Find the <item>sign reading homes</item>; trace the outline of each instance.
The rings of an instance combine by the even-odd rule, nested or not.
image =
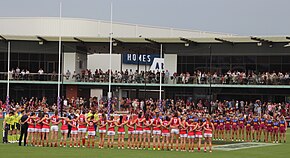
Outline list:
[[[123,54],[123,63],[126,64],[136,64],[136,66],[139,62],[140,65],[151,65],[153,62],[154,58],[159,58],[160,55],[158,54]]]

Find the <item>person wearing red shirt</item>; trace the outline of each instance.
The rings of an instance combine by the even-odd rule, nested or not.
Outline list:
[[[87,130],[86,119],[85,115],[85,111],[83,111],[81,115],[78,118],[78,126],[79,124],[78,129],[78,146],[79,148],[82,140],[82,147],[85,147],[85,137]]]
[[[153,127],[153,133],[152,131],[153,137],[153,150],[155,150],[156,146],[156,145],[158,146],[158,150],[160,150],[160,142],[161,130],[160,126],[161,128],[162,120],[160,118],[158,111],[156,114],[155,120],[154,118],[152,125]],[[157,141],[157,144],[156,143]]]
[[[42,122],[42,143],[43,145],[45,140],[46,141],[46,145],[49,146],[49,141],[48,137],[49,139],[50,125],[50,119],[48,114],[46,113],[45,113],[43,118],[42,118],[40,122]]]
[[[125,130],[124,125],[128,122],[123,119],[124,118],[123,115],[120,115],[119,118],[115,123],[118,128],[118,148],[119,150],[122,146],[122,149],[124,149],[124,142]]]
[[[90,148],[90,145],[92,141],[92,148],[94,148],[95,144],[95,139],[94,141],[96,133],[95,132],[95,125],[96,121],[94,120],[94,116],[92,116],[88,118],[87,117],[86,122],[88,125],[87,129],[88,133],[88,138],[87,147]]]
[[[42,112],[39,112],[37,118],[36,116],[34,120],[35,122],[35,145],[42,146],[41,140],[42,138],[42,125],[40,121],[42,117]]]
[[[58,111],[55,111],[55,114],[53,116],[52,115],[50,119],[52,124],[51,129],[51,142],[52,140],[51,145],[52,146],[57,147],[58,135],[58,125],[60,122],[59,116],[58,115]]]
[[[31,140],[30,138],[31,141],[30,141],[32,146],[34,146],[35,140],[34,141],[35,137],[34,139],[35,135],[34,137],[35,133],[34,135],[35,129],[35,123],[34,118],[35,120],[36,115],[33,111],[30,115],[30,116],[27,120],[28,126],[27,133],[28,131],[27,136],[27,141],[26,139],[27,145],[29,141],[28,141],[30,136],[31,136]]]
[[[151,132],[151,128],[153,121],[150,120],[150,118],[149,114],[146,114],[145,117],[145,119],[144,123],[145,127],[143,131],[144,133],[144,141],[143,139],[144,144],[143,149],[145,149],[145,144],[147,141],[148,149],[150,149],[150,145],[151,135],[150,136]]]
[[[107,144],[108,148],[112,148],[113,149],[114,140],[115,134],[115,125],[116,119],[115,121],[114,116],[110,116],[110,120],[107,120],[108,126],[107,137],[108,135],[107,141],[108,139]]]
[[[162,141],[162,150],[164,150],[164,145],[166,142],[166,147],[168,151],[169,149],[170,140],[169,142],[170,133],[169,126],[170,126],[169,121],[170,123],[170,118],[167,116],[166,116],[164,121],[162,121],[162,138],[163,136]]]
[[[134,142],[135,128],[135,124],[137,120],[136,118],[135,120],[133,115],[132,115],[127,119],[129,119],[126,125],[127,125],[128,129],[128,133],[127,146],[128,150],[129,148],[133,149],[134,147]]]
[[[197,126],[195,132],[195,138],[197,139],[197,143],[198,153],[200,150],[202,136],[202,129],[203,131],[202,120],[200,119],[198,119]]]
[[[176,111],[173,115],[173,116],[170,121],[171,135],[171,151],[173,151],[174,138],[176,142],[175,143],[176,151],[178,151],[178,145],[179,145],[178,143],[179,133],[180,119],[178,118],[178,114]]]
[[[186,123],[186,116],[182,117],[180,125],[180,138],[181,142],[180,143],[180,147],[181,151],[186,151],[186,145],[187,131],[188,127]]]
[[[214,129],[214,125],[213,124],[210,120],[210,117],[207,117],[206,122],[204,122],[202,126],[203,126],[204,130],[204,136],[205,140],[204,143],[204,152],[206,152],[207,144],[208,142],[209,146],[209,150],[211,150],[208,152],[212,152],[212,133]]]
[[[106,128],[107,122],[106,117],[104,113],[102,113],[101,117],[98,122],[98,125],[100,137],[99,142],[99,148],[103,148],[104,146],[104,141],[106,132]]]
[[[194,122],[193,119],[189,119],[187,123],[188,129],[188,136],[187,136],[189,144],[188,147],[189,145],[189,152],[194,152],[194,144],[195,134],[194,130],[195,131],[197,127],[197,123]]]
[[[77,142],[78,128],[78,116],[74,115],[72,120],[68,123],[71,127],[71,134],[70,132],[71,138],[70,142],[70,146],[71,148],[74,143],[74,147],[77,147],[76,144],[77,146]]]
[[[61,134],[62,136],[60,142],[60,146],[66,147],[66,142],[68,131],[68,124],[70,121],[66,114],[64,114],[64,116],[60,118],[61,120]]]
[[[142,145],[143,129],[143,125],[145,120],[146,119],[142,118],[142,113],[140,113],[139,112],[138,117],[136,121],[136,127],[135,136],[136,134],[135,141],[135,149],[141,149]]]

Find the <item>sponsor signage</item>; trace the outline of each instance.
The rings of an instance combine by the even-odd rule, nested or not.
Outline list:
[[[153,62],[150,68],[151,71],[159,71],[159,70],[163,71],[164,69],[164,59],[162,58],[154,58]]]
[[[159,58],[160,55],[158,54],[130,54],[126,53],[124,54],[123,54],[122,58],[123,58],[122,60],[123,64],[130,64],[139,65],[137,64],[142,65],[152,65],[153,62],[155,58]]]

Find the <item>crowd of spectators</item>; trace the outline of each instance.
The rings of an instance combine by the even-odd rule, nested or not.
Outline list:
[[[169,84],[167,83],[178,84],[229,84],[252,85],[285,85],[290,84],[290,80],[289,73],[275,72],[267,72],[257,73],[251,72],[229,71],[225,73],[219,73],[215,72],[213,73],[207,72],[202,72],[198,70],[191,73],[188,72],[179,74],[177,73],[170,74],[167,69],[161,73],[162,77],[162,83]],[[160,71],[134,71],[131,69],[129,70],[121,71],[117,71],[112,72],[112,82],[117,83],[159,83],[160,79]],[[78,82],[109,82],[109,70],[105,71],[96,68],[95,73],[88,69],[82,71],[79,73],[74,72],[72,76],[71,76],[69,71],[64,75],[67,80],[71,77]]]
[[[277,112],[279,115],[290,116],[290,104],[283,102],[278,103],[274,102],[263,102],[259,100],[253,101],[223,100],[224,101],[218,100],[209,102],[208,100],[199,99],[195,100],[190,98],[188,99],[165,99],[161,101],[154,99],[142,99],[120,98],[112,98],[111,103],[110,112],[113,113],[116,111],[120,112],[120,111],[132,113],[138,113],[139,111],[150,112],[156,111],[161,111],[165,113],[172,113],[177,111],[181,113],[213,113],[217,114],[236,113],[252,114],[254,113],[260,116],[264,114],[268,114],[272,115]],[[84,110],[88,111],[93,108],[104,112],[108,112],[108,101],[104,98],[99,98],[95,97],[86,99],[87,98],[78,97],[76,98],[63,98],[61,102],[64,111]],[[18,100],[12,99],[10,102],[10,108],[15,109],[19,108],[28,109],[34,111],[41,111],[45,108],[52,112],[58,109],[57,105],[54,100],[48,102],[46,97],[39,99],[37,97],[33,97],[29,99],[24,97]],[[7,108],[5,103],[0,100],[1,111],[6,111]]]
[[[178,74],[176,73],[170,74],[168,70],[166,70],[161,73],[162,77],[161,78],[163,84],[227,84],[250,85],[290,85],[290,79],[288,71],[284,73],[280,72],[262,72],[256,73],[252,71],[245,72],[241,71],[229,71],[225,73],[220,73],[216,72],[212,73],[208,72],[204,72],[197,70],[192,73],[188,72]],[[112,83],[119,83],[159,83],[160,81],[160,71],[142,71],[134,70],[136,71],[126,69],[125,71],[112,71]],[[72,73],[68,70],[62,75],[64,81],[89,82],[109,82],[109,70],[105,71],[101,69],[97,69],[93,72],[90,68],[85,70],[83,70],[79,73],[75,71]],[[37,73],[32,73],[26,69],[21,70],[17,66],[17,68],[11,70],[12,77],[10,78],[13,80],[36,80],[57,81],[57,74],[54,70],[52,73],[45,73],[41,67]]]

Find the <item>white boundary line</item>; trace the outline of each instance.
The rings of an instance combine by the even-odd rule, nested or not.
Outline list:
[[[248,142],[250,143],[246,142],[248,143],[236,143],[232,144],[220,145],[213,147],[214,150],[229,151],[244,149],[252,148],[261,147],[276,145],[277,145],[279,144],[267,143],[262,143]],[[228,147],[236,145],[240,145],[238,144],[243,145],[249,144],[254,146],[248,146],[250,147],[243,146],[238,148],[218,148],[221,147]],[[255,146],[253,145],[257,145]]]

